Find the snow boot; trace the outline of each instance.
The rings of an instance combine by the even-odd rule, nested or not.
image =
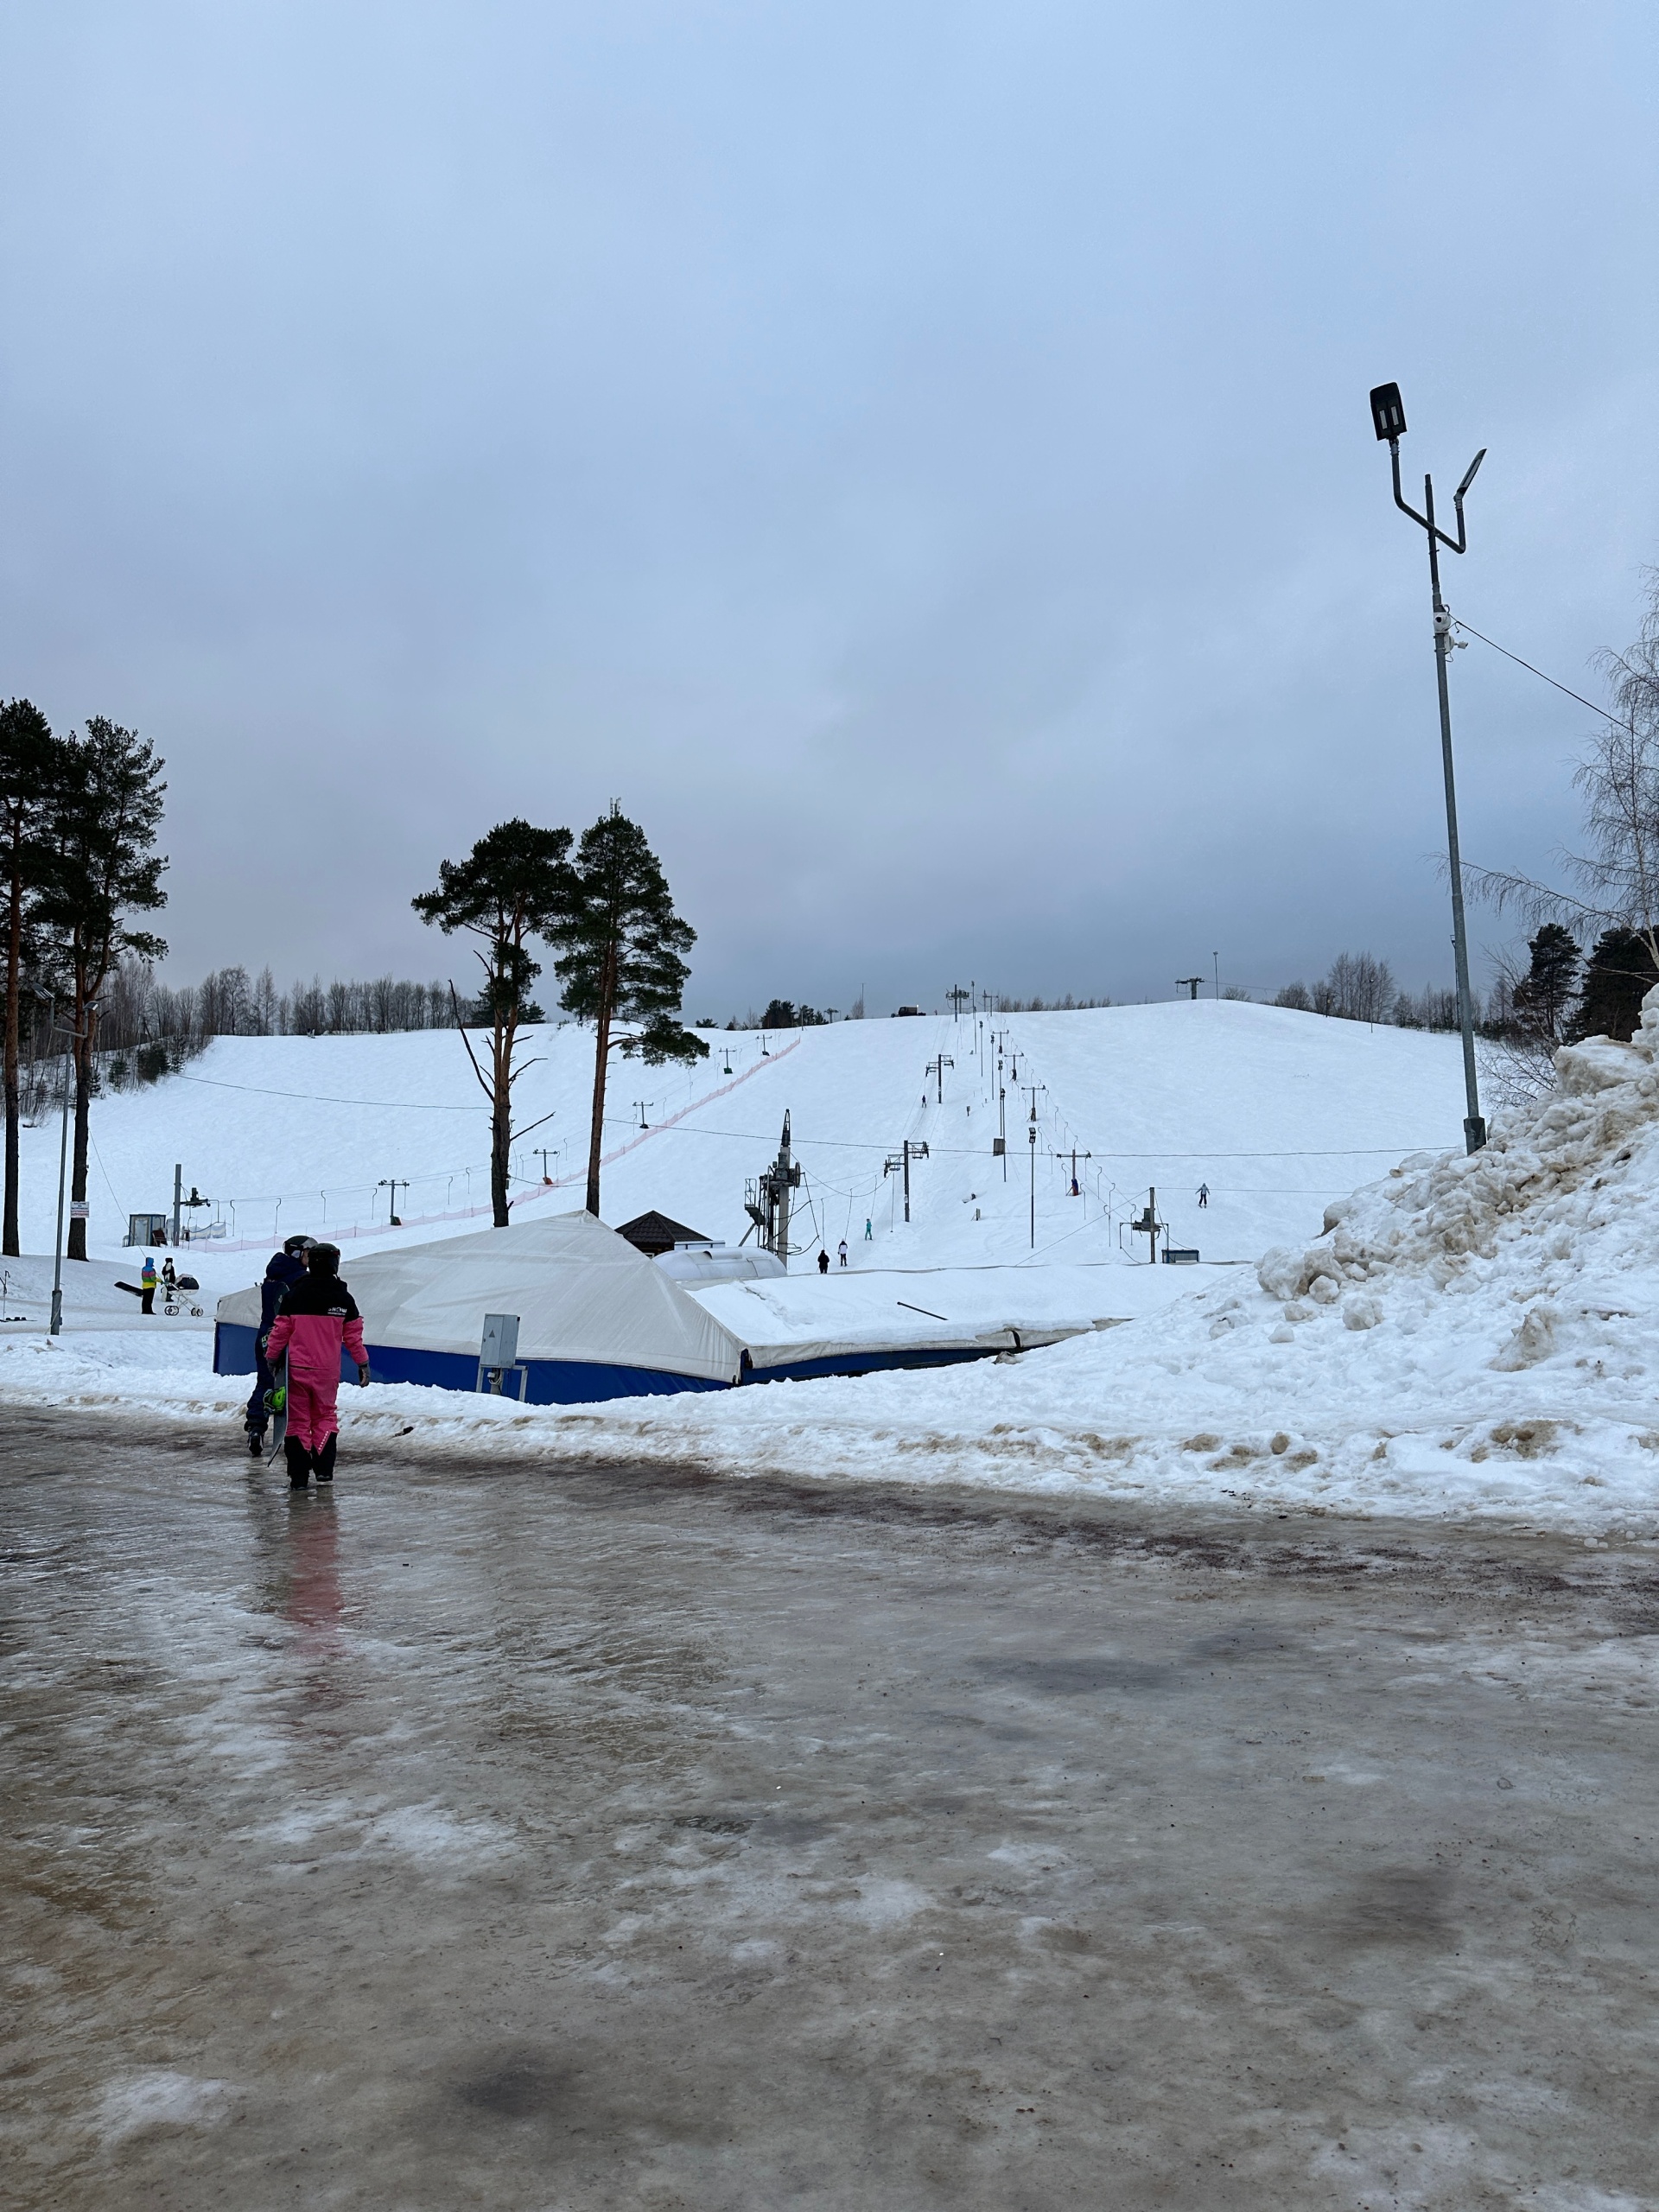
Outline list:
[[[250,1455],[257,1459],[263,1455],[264,1448],[264,1435],[263,1431],[251,1428],[247,1432],[247,1446]]]
[[[290,1435],[284,1439],[284,1452],[291,1488],[303,1489],[308,1486],[311,1470],[311,1454],[294,1436]]]
[[[320,1448],[311,1454],[311,1463],[320,1484],[332,1483],[334,1478],[338,1433],[331,1433]]]

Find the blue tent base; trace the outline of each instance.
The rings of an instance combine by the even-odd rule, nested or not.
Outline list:
[[[524,1403],[533,1405],[592,1403],[609,1399],[726,1389],[721,1381],[606,1363],[531,1358],[520,1363],[529,1372]],[[409,1383],[477,1395],[478,1356],[370,1344],[368,1348],[372,1383]],[[242,1325],[219,1322],[215,1327],[214,1373],[251,1374],[256,1369],[255,1330]],[[356,1364],[342,1354],[341,1382],[355,1382]]]
[[[521,1362],[529,1373],[524,1403],[535,1405],[596,1403],[612,1399],[722,1389],[732,1386],[721,1381],[601,1363],[532,1359]],[[745,1359],[741,1382],[745,1385],[945,1366],[995,1356],[994,1347],[894,1347],[836,1354],[755,1369]],[[410,1383],[477,1395],[477,1356],[369,1344],[372,1383]],[[255,1331],[251,1326],[221,1321],[215,1325],[213,1371],[219,1375],[251,1375],[256,1371]],[[355,1382],[356,1364],[342,1354],[341,1382]]]

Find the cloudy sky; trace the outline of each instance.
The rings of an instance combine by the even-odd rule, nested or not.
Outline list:
[[[138,727],[168,760],[172,978],[235,959],[292,974],[444,973],[456,956],[408,911],[438,864],[507,813],[582,827],[613,797],[645,824],[701,938],[689,1013],[725,1014],[778,994],[878,1011],[969,978],[1014,993],[1161,995],[1219,951],[1223,980],[1262,991],[1365,946],[1415,985],[1451,976],[1422,539],[1393,509],[1365,397],[1384,378],[1404,387],[1408,468],[1450,490],[1478,446],[1490,448],[1447,595],[1476,626],[1594,696],[1590,656],[1634,634],[1645,565],[1659,560],[1659,18],[1649,0],[1179,4],[558,0],[10,0],[0,13],[0,691],[31,696],[64,728],[98,711]],[[1467,855],[1539,868],[1573,824],[1569,765],[1592,718],[1478,645],[1454,670]]]

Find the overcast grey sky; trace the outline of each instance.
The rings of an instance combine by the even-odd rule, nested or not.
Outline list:
[[[1448,493],[1478,445],[1491,448],[1447,595],[1476,626],[1593,695],[1588,656],[1634,633],[1643,565],[1658,560],[1659,14],[1651,3],[1321,4],[659,4],[452,0],[39,0],[0,10],[0,692],[31,695],[60,728],[99,711],[137,726],[168,759],[172,977],[235,959],[292,974],[443,973],[456,956],[408,911],[439,862],[508,812],[582,828],[613,795],[646,826],[701,940],[688,1012],[724,1014],[777,994],[877,1010],[970,976],[1007,990],[1160,995],[1220,950],[1224,978],[1263,991],[1363,945],[1414,984],[1451,976],[1422,539],[1392,508],[1366,391],[1397,378],[1412,423],[1404,457]],[[1574,821],[1568,764],[1592,718],[1476,645],[1454,671],[1467,855],[1539,868]]]

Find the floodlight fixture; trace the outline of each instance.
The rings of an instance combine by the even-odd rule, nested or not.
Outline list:
[[[1380,442],[1396,440],[1406,433],[1407,427],[1401,393],[1397,383],[1387,383],[1375,388],[1369,394],[1376,436]]]

